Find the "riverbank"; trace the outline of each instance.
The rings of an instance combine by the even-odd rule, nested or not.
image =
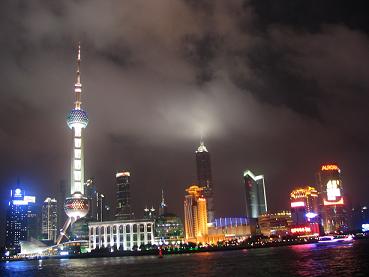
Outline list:
[[[311,244],[315,244],[318,240],[315,238],[300,238],[298,239],[272,240],[264,240],[243,242],[241,243],[229,245],[212,245],[188,247],[186,246],[166,246],[162,247],[162,255],[173,255],[204,252],[210,252],[229,251],[246,249],[265,248],[279,247],[296,245]],[[0,261],[23,261],[36,260],[59,259],[77,259],[92,258],[138,256],[159,256],[159,249],[155,249],[132,251],[112,251],[109,249],[100,249],[100,250],[87,253],[63,255],[37,256],[23,257],[3,257]],[[369,237],[364,237],[356,239],[364,239],[369,240]]]

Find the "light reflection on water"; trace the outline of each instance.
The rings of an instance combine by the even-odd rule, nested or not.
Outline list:
[[[31,276],[125,276],[150,276],[154,275],[167,276],[247,276],[363,276],[369,276],[369,256],[368,252],[369,246],[369,241],[355,241],[353,244],[339,245],[319,246],[315,244],[268,248],[191,254],[173,255],[165,256],[164,259],[159,259],[155,256],[76,259],[6,262],[0,264],[0,276],[26,275]]]

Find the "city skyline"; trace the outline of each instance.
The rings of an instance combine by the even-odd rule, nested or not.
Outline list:
[[[132,207],[135,212],[141,211],[145,205],[158,205],[161,195],[157,193],[163,187],[166,193],[166,201],[173,212],[181,216],[183,192],[186,187],[197,180],[193,152],[203,130],[206,144],[211,149],[216,211],[219,216],[244,215],[242,171],[249,168],[265,175],[268,207],[277,210],[288,208],[289,192],[298,184],[317,185],[314,176],[321,164],[335,162],[341,166],[346,194],[354,204],[366,204],[368,172],[368,133],[360,128],[362,118],[368,118],[365,106],[368,87],[366,80],[368,57],[364,49],[367,44],[366,29],[358,23],[345,19],[339,24],[333,19],[328,20],[329,26],[322,20],[315,31],[309,22],[302,22],[301,31],[275,11],[284,28],[275,25],[273,19],[263,17],[263,9],[255,3],[246,4],[210,4],[202,6],[177,1],[173,6],[142,7],[155,10],[147,18],[164,17],[163,25],[139,19],[126,17],[124,12],[117,12],[116,17],[125,19],[127,29],[109,33],[97,28],[96,35],[78,24],[71,29],[66,22],[53,19],[50,26],[41,20],[53,14],[53,6],[35,7],[7,7],[16,18],[24,8],[27,15],[15,26],[1,25],[9,39],[2,46],[3,61],[1,78],[4,88],[0,96],[2,103],[0,193],[5,196],[18,177],[31,195],[39,195],[39,200],[57,195],[57,186],[63,178],[69,184],[70,135],[63,124],[65,112],[70,106],[75,46],[81,39],[86,56],[84,88],[89,95],[85,105],[91,113],[91,127],[87,131],[86,148],[92,152],[86,156],[86,178],[95,177],[97,189],[106,195],[113,208],[115,196],[115,174],[123,168],[132,173]],[[170,25],[166,16],[179,10],[186,11],[177,19],[186,26],[174,34],[164,26]],[[74,7],[61,3],[65,11],[61,18],[72,18],[72,23],[78,18],[71,10],[82,11],[86,4],[78,4]],[[152,51],[142,50],[144,29],[153,33]],[[44,30],[27,22],[36,19],[35,10],[46,16],[37,18],[51,29]],[[198,27],[187,23],[201,19],[196,10],[206,12],[213,8],[213,16],[206,16]],[[84,24],[93,24],[98,8],[91,3],[91,13]],[[344,62],[325,67],[332,60],[337,60],[342,51],[347,56]],[[231,15],[239,9],[245,22],[235,21]],[[261,64],[268,64],[281,75],[272,76]],[[114,9],[130,11],[138,8],[127,4]],[[115,29],[116,22],[107,20],[106,30]],[[137,24],[141,27],[135,36],[129,28]],[[230,59],[240,67],[227,63],[220,63],[224,59]],[[259,25],[265,24],[272,29],[266,32]],[[235,39],[239,39],[239,48],[233,49]],[[266,46],[269,42],[278,47],[274,50]],[[24,38],[18,28],[27,30]],[[295,96],[295,91],[301,91],[301,99]],[[4,221],[6,210],[2,208],[1,213]],[[308,43],[312,38],[318,45]],[[321,79],[317,73],[326,73]],[[356,57],[356,51],[364,56]],[[247,14],[252,8],[254,15]],[[254,26],[256,34],[250,31]],[[260,48],[265,55],[259,55]],[[247,60],[241,53],[247,53]],[[281,56],[280,62],[274,60]]]

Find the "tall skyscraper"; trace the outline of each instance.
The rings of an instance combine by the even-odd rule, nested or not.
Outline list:
[[[131,207],[130,185],[130,172],[124,171],[116,174],[117,194],[117,200],[116,219],[119,220],[128,220],[133,218]]]
[[[204,188],[203,190],[203,194],[207,202],[208,215],[207,216],[210,223],[214,221],[215,216],[214,199],[214,194],[212,178],[210,154],[207,149],[203,141],[201,139],[200,145],[195,153],[196,157],[197,177],[199,185]]]
[[[72,224],[77,220],[86,216],[89,210],[88,201],[84,194],[84,152],[83,129],[87,127],[88,123],[88,117],[86,112],[81,107],[82,102],[81,101],[82,87],[80,75],[80,67],[81,57],[80,44],[78,50],[77,63],[76,82],[74,86],[75,100],[74,107],[68,115],[67,118],[67,124],[73,131],[73,142],[71,162],[71,197],[66,198],[64,209],[68,217],[68,219],[64,225],[56,244],[59,244],[70,224]]]
[[[6,241],[5,245],[7,250],[9,251],[11,255],[16,254],[21,252],[20,242],[28,240],[28,216],[29,204],[35,203],[35,196],[26,196],[25,191],[19,188],[10,190],[10,197],[6,213]]]
[[[46,198],[42,206],[42,239],[45,240],[50,241],[55,243],[57,238],[58,232],[58,223],[57,212],[58,208],[57,204],[57,200],[49,197],[47,198]]]
[[[85,195],[88,200],[89,204],[89,211],[86,217],[89,221],[97,221],[98,215],[98,193],[96,187],[95,182],[93,178],[89,178],[85,183]]]
[[[207,213],[207,204],[206,200],[203,195],[203,191],[204,189],[194,185],[189,187],[186,191],[188,193],[185,197],[184,204],[185,226],[186,240],[193,242],[206,242],[208,233],[208,229],[207,222],[208,224]]]
[[[257,218],[262,214],[267,213],[267,204],[265,186],[264,176],[262,175],[255,176],[250,170],[246,170],[244,173],[245,203],[246,201],[246,215],[248,219]]]
[[[63,228],[63,224],[66,222],[67,218],[66,214],[64,210],[64,205],[67,195],[67,184],[65,180],[61,180],[58,185],[57,195],[58,215],[57,214],[58,220],[58,231],[59,231]]]
[[[317,222],[318,218],[318,192],[315,188],[310,186],[307,186],[302,188],[297,188],[292,191],[290,195],[291,203],[291,217],[294,225],[302,225],[306,224],[310,222]]]
[[[343,231],[347,230],[348,226],[346,209],[345,208],[345,202],[340,168],[335,164],[325,164],[327,165],[322,165],[320,170],[317,175],[317,179],[319,186],[320,209],[320,213],[324,230],[327,233]]]
[[[159,216],[161,216],[167,213],[167,204],[165,202],[164,195],[164,191],[162,188],[162,195],[161,195],[162,197],[161,202],[159,208]]]

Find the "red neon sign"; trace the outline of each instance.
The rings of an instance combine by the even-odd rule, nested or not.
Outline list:
[[[340,205],[344,205],[344,201],[342,197],[340,200],[332,202],[333,201],[328,201],[324,199],[324,206]]]
[[[291,208],[298,207],[304,207],[305,206],[305,202],[301,201],[297,201],[299,202],[291,202]]]
[[[299,227],[295,228],[291,228],[291,233],[311,233],[311,228],[309,227]]]

